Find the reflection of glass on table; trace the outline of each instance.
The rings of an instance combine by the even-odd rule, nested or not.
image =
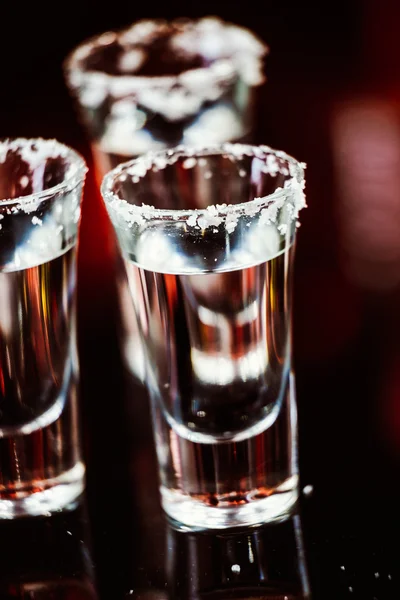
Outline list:
[[[246,600],[260,598],[267,600],[306,600],[310,598],[310,590],[301,519],[299,514],[295,514],[283,523],[226,532],[192,532],[177,530],[172,526],[167,527],[166,554],[166,566],[169,597],[179,600],[185,600],[189,598],[206,598],[212,600],[231,598]]]
[[[74,50],[65,62],[65,74],[68,86],[76,100],[80,116],[90,140],[98,185],[107,171],[121,162],[150,150],[158,150],[180,144],[199,144],[249,139],[253,130],[255,90],[264,81],[263,62],[268,49],[254,34],[246,29],[213,17],[196,20],[179,20],[171,22],[160,20],[145,20],[137,22],[124,30],[105,33],[82,44]],[[138,341],[137,328],[122,266],[116,259],[118,295],[123,321],[122,343],[127,361],[134,375],[143,379],[143,359]]]
[[[0,575],[0,599],[5,600],[98,600],[96,580],[91,545],[87,511],[82,496],[69,511],[60,511],[43,518],[30,517],[11,521],[3,520],[0,524],[0,534],[3,544],[0,550],[0,560],[2,567]]]
[[[299,210],[305,205],[303,165],[281,152],[239,144],[227,144],[196,150],[178,149],[147,155],[118,167],[104,178],[102,193],[122,250],[131,293],[144,348],[146,383],[152,400],[155,438],[160,470],[163,507],[172,518],[189,526],[220,528],[266,522],[282,518],[289,513],[298,496],[296,445],[296,412],[293,377],[291,373],[291,282],[295,235]]]
[[[0,142],[0,257],[0,518],[9,518],[26,514],[39,514],[60,508],[74,500],[83,490],[84,467],[80,456],[77,407],[77,364],[75,342],[75,299],[76,253],[81,197],[86,169],[83,159],[69,148],[54,141],[17,139]]]

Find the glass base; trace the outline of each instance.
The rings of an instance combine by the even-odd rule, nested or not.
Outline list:
[[[25,489],[8,491],[0,490],[0,519],[12,519],[25,516],[33,516],[46,515],[52,512],[61,510],[67,507],[71,504],[83,493],[85,486],[85,467],[80,461],[71,469],[58,477],[44,481],[34,481],[29,488],[23,487]]]
[[[298,476],[293,476],[271,492],[268,496],[261,498],[257,490],[248,495],[247,503],[237,504],[237,494],[232,495],[231,499],[226,495],[221,499],[220,506],[213,506],[200,500],[181,493],[176,490],[171,490],[161,486],[160,490],[163,509],[172,520],[177,528],[194,530],[205,529],[222,529],[254,526],[286,520],[291,514],[299,496],[298,483]]]

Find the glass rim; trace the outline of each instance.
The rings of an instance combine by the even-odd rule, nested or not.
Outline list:
[[[61,182],[49,188],[33,193],[12,198],[0,198],[0,208],[7,206],[30,204],[38,204],[62,192],[67,192],[73,189],[80,181],[84,179],[88,169],[86,162],[81,154],[69,146],[53,138],[27,138],[21,137],[11,138],[0,138],[0,163],[4,163],[6,155],[8,150],[16,150],[33,145],[42,146],[43,154],[43,162],[49,158],[63,158],[69,160],[69,165],[66,174]]]
[[[100,186],[100,190],[106,206],[118,213],[132,223],[142,224],[146,221],[161,220],[185,221],[189,225],[197,226],[197,217],[202,216],[210,217],[211,221],[220,218],[224,221],[244,215],[252,216],[274,206],[281,207],[288,201],[292,207],[290,216],[292,221],[297,221],[299,211],[307,206],[304,192],[306,163],[299,161],[283,151],[274,149],[266,145],[254,145],[238,143],[224,143],[192,147],[182,145],[172,148],[143,154],[136,158],[120,164],[105,175]],[[283,188],[279,187],[273,192],[263,197],[258,197],[236,204],[210,205],[204,208],[192,209],[163,209],[143,204],[139,206],[128,202],[113,191],[113,187],[118,180],[123,181],[130,175],[137,180],[132,183],[137,183],[151,170],[160,171],[182,159],[186,159],[190,165],[184,168],[192,168],[199,159],[214,156],[222,156],[234,161],[239,161],[246,156],[264,161],[262,172],[273,177],[279,173],[287,177]],[[278,159],[286,163],[286,166],[279,165]]]
[[[214,74],[216,78],[230,77],[224,68],[228,62],[233,63],[232,59],[235,53],[233,51],[226,57],[218,57],[211,60],[209,65],[200,67],[190,67],[175,75],[142,75],[122,73],[114,74],[99,70],[86,68],[85,61],[95,49],[109,46],[120,39],[124,39],[134,27],[144,24],[152,24],[170,27],[190,25],[196,25],[210,20],[220,24],[224,29],[229,27],[242,34],[246,34],[252,41],[255,48],[246,50],[260,61],[269,53],[269,46],[249,28],[236,24],[215,16],[206,17],[165,19],[149,18],[140,19],[123,28],[109,30],[92,36],[78,44],[68,53],[63,62],[63,70],[69,81],[73,86],[70,75],[79,75],[83,78],[101,79],[112,87],[113,83],[124,82],[127,86],[136,84],[141,86],[148,85],[170,86],[179,82],[181,76],[195,70],[209,71],[212,66],[223,67]],[[260,73],[259,78],[252,86],[261,85],[266,79],[264,74]],[[135,47],[134,43],[126,44],[127,51]],[[238,70],[232,63],[234,75],[238,75]],[[146,45],[150,46],[151,42]]]

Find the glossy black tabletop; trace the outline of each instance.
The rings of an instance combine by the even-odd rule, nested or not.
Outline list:
[[[400,78],[398,73],[400,9],[395,1],[345,0],[323,6],[319,3],[265,2],[263,12],[207,1],[200,10],[172,1],[161,16],[197,16],[213,13],[253,28],[272,48],[267,63],[268,81],[259,99],[256,141],[282,148],[307,163],[307,206],[298,235],[294,292],[294,361],[298,402],[301,497],[296,514],[286,522],[246,531],[196,532],[178,531],[163,515],[159,505],[157,473],[146,393],[123,368],[115,328],[115,303],[98,283],[104,280],[102,240],[95,223],[98,195],[91,171],[88,178],[83,208],[79,265],[78,324],[81,371],[81,408],[84,452],[87,465],[87,491],[81,503],[66,512],[40,518],[0,522],[0,599],[137,599],[264,598],[280,600],[306,597],[309,590],[315,600],[389,600],[400,598],[400,321]],[[1,58],[0,136],[53,136],[83,152],[91,166],[90,152],[60,74],[62,57],[86,36],[156,13],[119,0],[103,8],[88,0],[70,0],[56,17],[53,3],[8,6]]]

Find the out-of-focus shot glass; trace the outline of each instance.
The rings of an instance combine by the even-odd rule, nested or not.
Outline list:
[[[304,185],[304,165],[284,153],[265,146],[224,144],[200,148],[181,147],[147,155],[121,165],[105,176],[102,186],[102,194],[121,247],[144,350],[145,378],[151,399],[156,448],[159,462],[162,504],[167,514],[176,521],[193,528],[222,528],[253,525],[283,518],[289,514],[298,496],[296,401],[291,363],[291,291],[295,236],[299,211],[305,206]]]
[[[65,75],[70,90],[76,99],[80,114],[90,137],[99,183],[106,172],[120,163],[150,150],[157,150],[181,144],[217,143],[245,139],[252,131],[254,91],[264,80],[263,65],[267,47],[249,30],[213,17],[196,20],[183,19],[170,22],[162,20],[142,20],[121,31],[104,33],[84,43],[72,52],[65,62]]]
[[[254,108],[257,88],[264,82],[264,61],[268,47],[249,30],[214,17],[195,20],[182,19],[170,22],[163,20],[142,20],[121,31],[105,33],[85,42],[73,51],[63,64],[67,84],[75,100],[82,123],[90,140],[98,185],[106,172],[120,163],[149,151],[158,150],[182,144],[200,144],[250,140],[254,123]],[[104,277],[110,276],[104,261],[113,262],[121,322],[117,327],[126,364],[135,377],[143,381],[143,358],[123,270],[115,253],[113,237],[105,224],[100,206],[97,215],[108,235],[101,236],[106,256],[98,255],[98,260],[103,262]],[[104,282],[104,287],[109,288],[109,282]]]
[[[55,140],[19,139],[0,141],[0,518],[11,518],[27,514],[36,515],[59,509],[74,501],[83,491],[85,469],[81,458],[77,406],[77,383],[78,371],[75,334],[75,307],[76,253],[82,191],[87,168],[83,158],[73,150]]]

